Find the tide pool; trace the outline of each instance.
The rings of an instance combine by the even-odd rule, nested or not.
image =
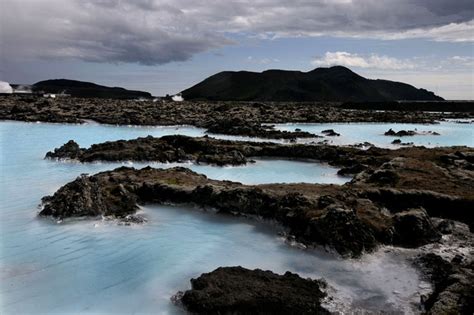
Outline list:
[[[62,224],[36,217],[41,197],[54,193],[60,187],[83,173],[94,173],[116,167],[122,163],[97,163],[87,164],[43,160],[44,154],[72,138],[82,146],[110,140],[131,139],[140,136],[173,134],[202,135],[202,130],[190,127],[120,127],[91,124],[84,125],[42,124],[0,121],[0,314],[180,314],[184,312],[170,302],[170,297],[178,291],[188,289],[190,279],[221,266],[241,265],[248,268],[270,269],[279,273],[289,270],[306,277],[325,278],[343,306],[354,309],[411,313],[419,300],[418,291],[426,285],[406,259],[407,253],[381,250],[357,260],[345,260],[322,249],[305,250],[289,246],[278,234],[281,227],[248,219],[217,214],[183,206],[165,206],[147,205],[140,210],[149,222],[143,225],[121,226],[109,221],[89,220],[66,222]],[[187,166],[212,178],[234,180],[253,184],[273,182],[310,182],[343,183],[349,180],[335,175],[337,170],[324,164],[283,160],[263,160],[247,166],[225,168],[191,164]],[[169,167],[174,165],[154,163],[153,167]],[[141,167],[148,163],[139,163],[132,166]]]

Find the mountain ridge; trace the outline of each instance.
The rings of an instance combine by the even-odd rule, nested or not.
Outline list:
[[[90,82],[66,79],[52,79],[48,80],[40,81],[32,85],[32,90],[36,92],[50,93],[59,94],[63,93],[68,94],[74,97],[97,98],[133,99],[140,98],[151,98],[152,96],[150,93],[136,90],[130,90],[120,87],[109,87]]]
[[[335,66],[327,68],[317,68],[307,72],[275,69],[266,70],[262,72],[240,71],[224,71],[213,75],[193,86],[181,92],[184,99],[193,100],[228,101],[384,101],[407,100],[444,100],[428,90],[415,88],[414,86],[405,83],[378,79],[374,80],[365,78],[343,66]]]

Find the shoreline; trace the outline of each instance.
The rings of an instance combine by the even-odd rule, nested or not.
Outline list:
[[[150,161],[150,156],[140,157],[143,152],[156,154],[158,162],[176,163],[188,155],[190,162],[211,161],[210,165],[247,164],[255,155],[259,158],[303,160],[312,163],[321,161],[343,168],[354,176],[352,182],[342,185],[293,183],[283,184],[244,185],[234,182],[213,180],[181,167],[163,170],[150,168],[138,169],[123,167],[89,176],[83,176],[59,188],[53,196],[45,198],[41,216],[52,216],[58,218],[82,218],[88,213],[116,218],[119,225],[143,224],[142,216],[136,212],[140,205],[167,203],[178,204],[189,201],[201,207],[210,207],[221,212],[273,220],[289,229],[289,242],[301,242],[306,246],[328,246],[344,257],[360,257],[380,249],[390,250],[390,246],[402,247],[409,251],[419,251],[420,257],[416,267],[433,285],[433,291],[423,302],[428,310],[462,310],[455,307],[472,307],[458,299],[469,297],[471,286],[463,280],[452,283],[452,279],[473,279],[472,262],[472,229],[474,222],[468,210],[474,202],[471,194],[474,147],[441,147],[430,149],[419,147],[409,147],[392,150],[375,147],[365,150],[342,146],[299,144],[285,144],[213,139],[207,136],[198,138],[178,136],[167,136],[160,138],[143,138],[97,144],[87,149],[76,147],[65,150],[55,158],[76,156],[116,157],[129,153],[134,161]],[[208,110],[223,107],[224,119],[188,112],[189,118],[197,124],[165,125],[125,125],[131,128],[167,128],[172,127],[223,128],[225,134],[244,136],[250,134],[265,138],[284,137],[290,140],[306,134],[282,133],[262,126],[267,105],[241,104],[206,104]],[[445,238],[451,237],[466,242],[455,245],[452,250],[465,246],[467,251],[444,257],[442,249]],[[47,119],[48,110],[71,106],[49,101],[45,111],[32,106],[24,113]],[[288,115],[295,110],[308,111],[307,105],[283,104],[281,113]],[[190,110],[190,104],[182,104],[174,109],[164,106],[174,115],[171,120],[182,118],[180,109]],[[358,123],[361,116],[347,116],[343,109],[339,114],[347,120],[339,123]],[[451,220],[460,220],[471,226],[471,231],[464,226],[461,233],[455,229],[457,223]],[[437,115],[421,114],[406,119],[423,121]],[[70,119],[68,112],[56,112],[52,119]],[[5,113],[4,105],[0,99],[0,119]],[[197,151],[190,150],[197,144],[193,141],[202,141]],[[398,111],[393,117],[390,112],[385,119],[397,119]],[[472,119],[472,114],[461,113],[462,118]],[[248,121],[238,118],[247,114],[251,115]],[[230,121],[234,109],[238,119]],[[368,111],[357,111],[358,114],[373,115]],[[182,138],[190,143],[178,145]],[[111,146],[102,151],[100,147],[107,144]],[[123,115],[112,119],[122,121]],[[310,159],[319,154],[324,158]],[[97,121],[84,124],[104,124]],[[87,157],[81,162],[90,162]],[[196,303],[206,303],[198,299]]]
[[[405,111],[374,112],[369,110],[345,109],[339,105],[326,102],[314,103],[305,103],[283,102],[279,103],[265,102],[261,103],[253,102],[141,102],[105,99],[84,99],[76,98],[48,99],[30,96],[26,97],[13,96],[11,97],[0,97],[0,119],[9,119],[23,121],[67,122],[76,123],[82,120],[93,120],[99,123],[117,125],[189,125],[198,127],[207,128],[214,123],[227,120],[238,121],[247,125],[286,123],[290,122],[297,123],[372,122],[432,123],[437,120],[449,118],[457,119],[474,117],[474,106],[471,112],[457,112],[447,113],[437,112]]]
[[[338,207],[346,207],[352,203],[347,184],[337,188],[332,185],[310,184],[280,184],[244,185],[234,182],[211,180],[204,176],[183,168],[176,168],[165,170],[153,169],[149,167],[140,170],[122,167],[112,171],[106,171],[98,174],[80,178],[58,190],[54,196],[45,199],[46,209],[41,215],[54,215],[55,211],[62,209],[61,203],[66,202],[67,207],[82,208],[81,203],[73,204],[83,199],[76,199],[70,195],[90,196],[95,200],[109,201],[120,207],[128,204],[127,208],[119,211],[125,215],[136,212],[136,204],[154,204],[166,203],[179,204],[190,202],[204,208],[210,207],[226,213],[248,215],[274,219],[290,228],[290,234],[296,236],[295,240],[310,245],[311,236],[304,236],[305,226],[303,217],[296,213],[308,211],[322,202],[324,208],[329,201],[329,206],[324,215],[316,215],[315,222],[322,220],[320,225],[316,224],[316,244],[330,246],[340,253],[355,257],[363,257],[365,252],[374,251],[386,242],[381,229],[377,232],[365,221],[359,221],[351,213]],[[447,262],[436,253],[436,248],[429,250],[430,243],[439,241],[441,225],[449,225],[450,220],[433,221],[432,215],[423,214],[425,210],[397,210],[389,216],[395,224],[395,234],[400,233],[401,240],[408,236],[407,243],[392,243],[413,248],[412,241],[419,237],[429,237],[413,247],[426,246],[428,251],[419,258],[427,265],[416,267],[428,277],[431,269],[438,268],[439,264],[452,266],[446,277],[459,273],[470,280],[469,262],[470,256],[469,251],[462,257],[455,256],[452,262]],[[430,296],[435,302],[444,295],[453,296],[449,286],[439,286],[437,280],[432,280],[435,289]],[[417,224],[422,224],[424,230],[408,235]],[[465,244],[472,249],[472,232],[467,232],[468,239]],[[469,294],[470,287],[464,283],[464,288],[460,294]],[[266,208],[265,204],[276,206],[275,213]],[[347,229],[351,231],[346,239],[340,232]],[[115,203],[116,197],[107,197],[118,193],[122,201]],[[342,202],[339,206],[333,207],[329,198],[335,198],[336,204]],[[367,199],[359,199],[365,207],[374,207],[367,204]],[[291,208],[285,208],[287,198],[291,199]],[[346,193],[338,197],[337,190],[342,188]],[[341,214],[349,220],[338,221]],[[302,191],[303,195],[295,195],[292,191]],[[369,189],[366,198],[372,194],[373,190]],[[367,239],[366,230],[373,234]],[[257,205],[262,205],[260,210],[253,209]],[[289,217],[285,210],[295,214]],[[384,230],[389,231],[394,228],[387,226]],[[416,205],[407,205],[408,208],[416,208]],[[376,242],[372,244],[371,237],[375,237]],[[365,245],[359,247],[359,240]],[[120,213],[110,213],[120,217]],[[206,303],[199,300],[195,303]],[[110,209],[107,205],[104,209]]]

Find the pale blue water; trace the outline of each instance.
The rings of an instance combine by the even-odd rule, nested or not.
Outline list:
[[[327,139],[329,144],[340,145],[351,145],[361,143],[367,141],[379,147],[392,148],[396,148],[401,146],[390,144],[395,139],[400,139],[404,142],[412,142],[416,145],[422,145],[427,147],[448,146],[452,146],[456,145],[474,147],[474,123],[462,124],[451,121],[445,121],[438,124],[412,124],[390,123],[333,123],[311,124],[277,124],[276,128],[280,130],[293,131],[297,128],[309,132],[320,135],[322,130],[333,129],[342,136],[336,137],[324,137],[324,139],[308,140],[317,142]],[[439,133],[439,136],[427,134],[404,137],[390,137],[383,134],[391,128],[396,132],[402,130],[416,130],[420,133],[431,131]],[[302,142],[308,141],[304,139]]]
[[[189,288],[189,279],[219,266],[240,265],[250,268],[271,269],[280,273],[290,270],[309,277],[325,277],[346,304],[354,303],[373,310],[410,310],[409,302],[416,301],[420,282],[418,274],[407,262],[402,255],[381,251],[358,260],[344,260],[321,250],[303,250],[288,246],[277,234],[278,227],[245,219],[202,212],[184,207],[148,206],[141,209],[150,222],[139,226],[118,226],[113,222],[81,221],[59,224],[37,217],[38,205],[42,196],[50,194],[82,173],[93,173],[119,165],[102,163],[88,164],[56,162],[43,159],[45,153],[72,138],[84,146],[108,140],[127,139],[150,134],[156,136],[173,133],[199,135],[203,132],[195,128],[185,127],[176,128],[122,127],[94,125],[73,125],[0,122],[0,314],[177,314],[183,312],[170,303],[169,299],[177,291]],[[189,165],[194,169],[215,178],[237,180],[248,183],[307,181],[316,182],[320,181],[342,183],[348,179],[336,177],[334,169],[320,164],[289,161],[262,160],[248,167],[226,168]]]

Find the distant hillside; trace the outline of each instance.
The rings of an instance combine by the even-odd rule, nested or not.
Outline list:
[[[422,89],[418,89],[408,84],[384,80],[371,80],[363,77],[342,66],[337,66],[329,68],[318,68],[309,72],[274,70],[270,70],[260,73],[244,71],[234,72],[227,71],[216,74],[188,89],[181,92],[185,100],[196,100],[200,99],[207,100],[272,101],[381,101],[408,100],[444,100],[432,92]]]
[[[74,97],[95,98],[131,99],[142,98],[152,98],[151,94],[147,92],[129,90],[119,87],[108,87],[99,85],[92,83],[73,80],[61,79],[54,80],[49,80],[37,82],[32,87],[32,91],[37,92],[52,93],[57,94],[62,93],[69,94]]]

